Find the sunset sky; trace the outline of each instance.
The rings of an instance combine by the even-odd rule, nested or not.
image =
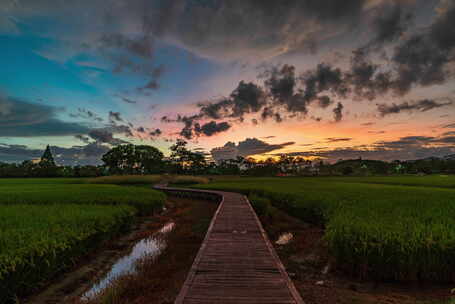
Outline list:
[[[157,147],[167,154],[169,146],[179,138],[187,140],[191,148],[221,158],[233,150],[239,155],[267,157],[286,153],[308,157],[316,156],[331,160],[363,157],[372,159],[403,160],[455,154],[455,0],[287,0],[277,1],[255,0],[78,0],[1,0],[0,8],[0,161],[12,162],[39,157],[47,144],[51,145],[57,161],[62,164],[98,164],[101,156],[110,148],[123,143],[149,144]]]

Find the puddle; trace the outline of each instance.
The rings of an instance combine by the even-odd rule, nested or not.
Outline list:
[[[82,295],[81,300],[87,300],[92,298],[108,286],[112,281],[121,276],[127,274],[135,273],[135,266],[137,261],[146,256],[151,257],[155,257],[159,255],[166,246],[165,235],[173,230],[176,223],[170,222],[163,226],[160,230],[155,233],[150,237],[141,240],[136,243],[129,254],[117,260],[108,273],[98,283],[94,284],[92,288]]]
[[[280,235],[278,239],[275,243],[279,245],[285,245],[289,243],[293,238],[293,234],[289,232],[288,232]]]

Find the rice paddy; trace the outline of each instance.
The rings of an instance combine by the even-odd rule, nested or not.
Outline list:
[[[0,303],[8,303],[14,300],[17,295],[32,291],[48,278],[74,264],[78,259],[105,240],[125,230],[137,214],[148,214],[162,209],[166,195],[156,191],[145,188],[87,184],[81,179],[1,179],[0,184]]]
[[[381,280],[454,282],[455,256],[455,188],[451,186],[455,183],[455,177],[430,176],[424,177],[320,178],[246,178],[219,180],[210,184],[197,186],[199,188],[238,191],[268,198],[274,206],[286,211],[292,215],[325,227],[325,237],[331,254],[336,260],[339,267],[350,273],[362,278],[371,278]]]

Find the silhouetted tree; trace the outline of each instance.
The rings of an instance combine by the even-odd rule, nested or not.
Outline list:
[[[43,166],[55,167],[56,165],[54,161],[54,159],[50,149],[50,147],[48,144],[42,156],[40,161],[40,165]]]
[[[208,165],[205,158],[203,154],[199,153],[193,152],[187,148],[187,142],[179,138],[176,143],[169,148],[172,152],[170,157],[171,163],[171,173],[180,173],[199,174],[203,174]]]
[[[108,167],[110,173],[117,174],[143,174],[160,173],[163,168],[163,153],[153,146],[128,144],[118,146],[112,149],[102,156],[102,160],[107,168]]]

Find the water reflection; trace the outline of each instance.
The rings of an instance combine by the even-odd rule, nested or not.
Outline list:
[[[165,235],[173,230],[176,223],[170,222],[166,224],[158,231],[150,237],[141,240],[136,243],[129,254],[119,259],[112,267],[109,273],[84,294],[82,295],[82,299],[85,300],[92,298],[106,288],[110,283],[121,275],[130,274],[135,272],[135,266],[137,261],[146,256],[149,257],[157,257],[166,247]]]

